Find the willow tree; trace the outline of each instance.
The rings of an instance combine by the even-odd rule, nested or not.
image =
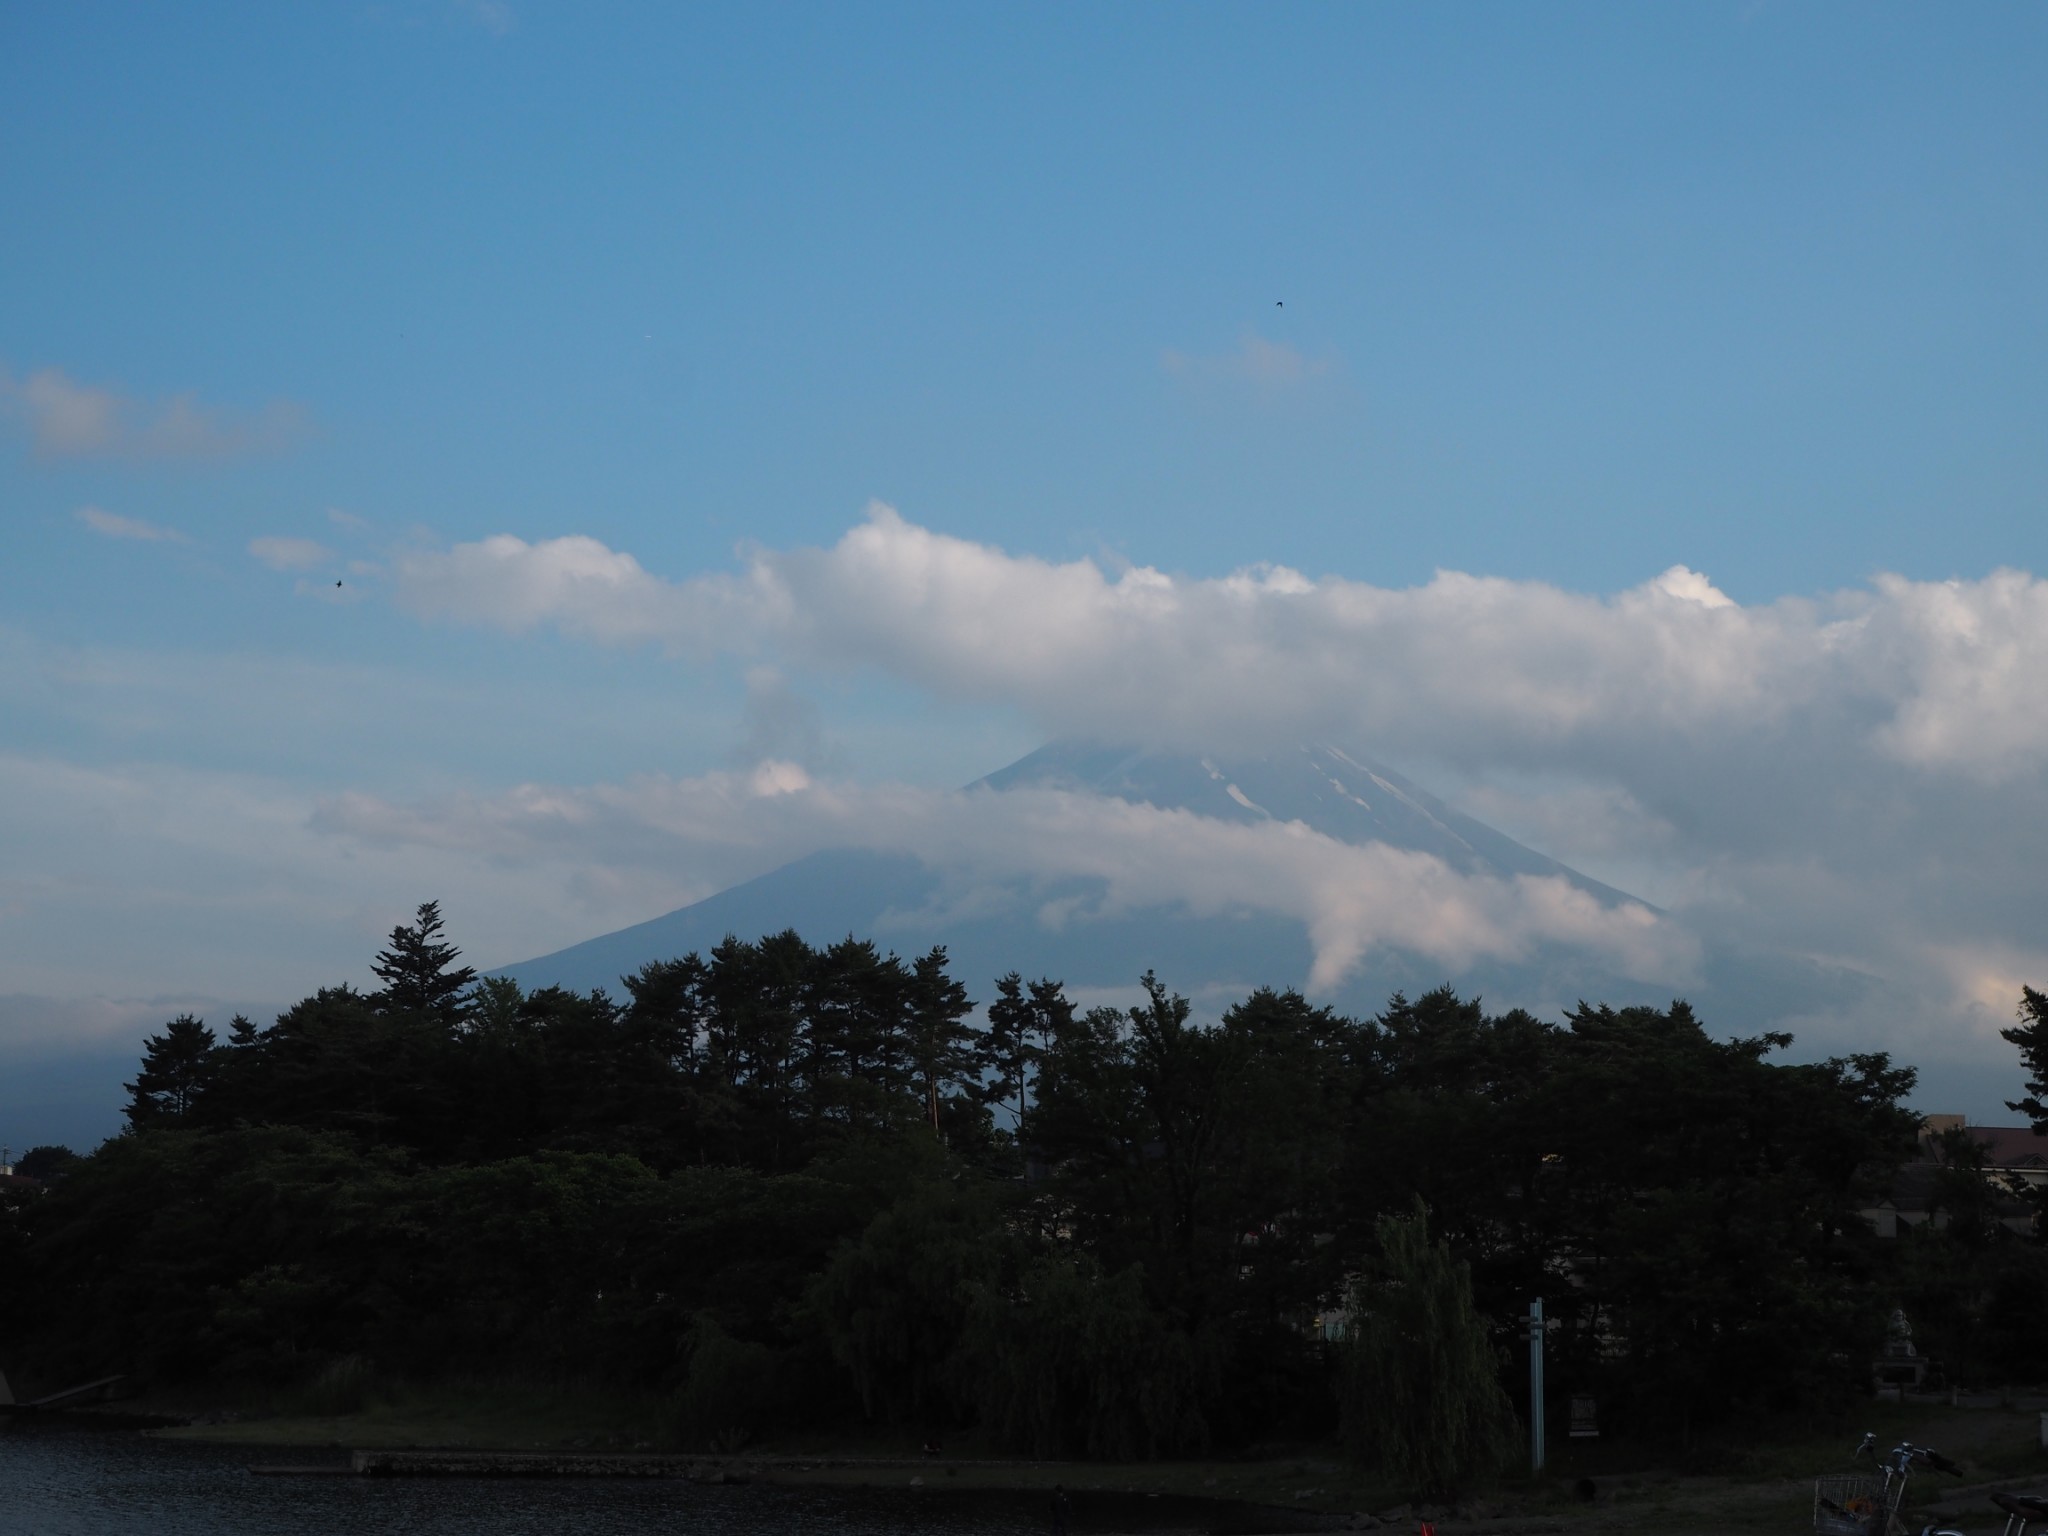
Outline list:
[[[1418,1498],[1452,1498],[1505,1460],[1514,1442],[1515,1415],[1503,1390],[1486,1326],[1474,1305],[1469,1266],[1428,1235],[1428,1209],[1419,1198],[1407,1214],[1380,1216],[1376,1225],[1380,1254],[1375,1274],[1354,1284],[1350,1303],[1352,1323],[1343,1348],[1343,1410],[1345,1432],[1357,1454],[1403,1481]]]

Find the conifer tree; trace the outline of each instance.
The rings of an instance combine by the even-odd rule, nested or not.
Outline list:
[[[123,1085],[130,1093],[130,1102],[124,1112],[132,1129],[160,1128],[185,1122],[211,1081],[216,1060],[216,1036],[200,1019],[186,1012],[168,1023],[163,1033],[146,1038],[143,1060],[136,1080]]]
[[[452,968],[462,952],[442,939],[443,926],[437,902],[429,901],[417,908],[415,925],[394,927],[386,950],[379,952],[372,969],[385,986],[369,1000],[383,1012],[410,1012],[433,1016],[450,1025],[459,1022],[465,1011],[464,994],[476,980],[477,972],[471,967]]]
[[[982,1063],[990,1075],[984,1094],[989,1102],[1006,1105],[1014,1100],[1018,1125],[1022,1125],[1026,1109],[1026,1073],[1029,1049],[1027,1035],[1030,1019],[1029,1005],[1024,1001],[1021,973],[1011,971],[997,981],[997,996],[987,1007],[987,1026],[980,1043]]]
[[[2017,1011],[2022,1024],[2001,1031],[2002,1038],[2018,1047],[2028,1076],[2025,1096],[2018,1101],[2007,1101],[2007,1108],[2027,1115],[2036,1134],[2048,1134],[2048,1095],[2048,996],[2030,986],[2023,986],[2021,1002]]]
[[[988,1027],[978,1042],[979,1066],[990,1075],[982,1096],[990,1103],[1014,1104],[1020,1134],[1029,1107],[1029,1084],[1057,1033],[1074,1023],[1073,1006],[1064,995],[1062,982],[1045,977],[1026,984],[1014,970],[997,981],[998,996],[987,1009]]]
[[[971,1080],[977,1068],[974,1034],[963,1022],[973,1007],[963,985],[946,974],[947,956],[944,947],[936,947],[915,961],[912,970],[910,1020],[912,1035],[913,1066],[927,1117],[935,1133],[940,1132],[940,1104],[946,1088]]]

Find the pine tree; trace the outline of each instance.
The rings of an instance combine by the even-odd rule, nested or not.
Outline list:
[[[2024,986],[2017,1016],[2023,1021],[2020,1026],[2001,1030],[2002,1038],[2018,1047],[2028,1076],[2026,1096],[2019,1100],[2007,1102],[2007,1108],[2027,1115],[2036,1134],[2048,1134],[2048,1096],[2048,996],[2030,986]]]
[[[160,1128],[185,1122],[211,1083],[217,1058],[216,1036],[202,1020],[188,1013],[169,1021],[162,1034],[148,1036],[137,1080],[123,1085],[132,1097],[124,1112],[132,1129]]]
[[[997,996],[987,1008],[987,1028],[980,1041],[981,1064],[990,1076],[983,1094],[989,1102],[1006,1105],[1014,1100],[1018,1125],[1022,1124],[1025,1112],[1026,1074],[1030,1010],[1023,998],[1022,975],[1013,970],[997,981]]]
[[[418,907],[415,926],[396,926],[390,936],[388,948],[378,954],[372,969],[385,986],[369,1000],[382,1011],[418,1013],[433,1016],[451,1025],[460,1021],[466,1010],[464,995],[478,976],[472,967],[451,968],[462,952],[441,939],[443,926],[437,902],[429,901]]]
[[[1073,1005],[1064,996],[1063,983],[1046,977],[1029,983],[1028,990],[1019,973],[1012,971],[997,981],[997,997],[987,1009],[988,1027],[979,1040],[978,1068],[990,1075],[981,1096],[990,1104],[1014,1104],[1020,1133],[1028,1110],[1030,1080],[1057,1034],[1074,1023]]]
[[[944,1088],[973,1080],[977,1069],[974,1033],[963,1023],[973,1006],[962,984],[947,975],[947,955],[944,947],[936,947],[914,962],[912,970],[910,1022],[912,1035],[913,1066],[927,1116],[935,1134],[940,1132],[940,1106]]]

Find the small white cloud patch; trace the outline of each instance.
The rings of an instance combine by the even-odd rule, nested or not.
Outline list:
[[[798,764],[786,761],[768,760],[757,764],[751,773],[749,782],[752,793],[757,797],[772,798],[799,793],[809,788],[811,783],[810,775]]]
[[[1666,595],[1711,609],[1725,608],[1735,606],[1733,600],[1715,587],[1707,577],[1682,565],[1674,565],[1653,581],[1652,587]]]
[[[57,368],[44,368],[18,382],[0,369],[0,415],[22,424],[38,457],[45,459],[221,460],[280,451],[304,436],[308,422],[302,406],[276,401],[254,412],[206,404],[189,391],[155,401],[139,399],[112,388],[79,383]]]
[[[247,547],[250,555],[273,570],[284,571],[303,571],[322,565],[333,558],[333,552],[317,542],[306,538],[270,536],[252,539]]]
[[[78,509],[75,514],[78,520],[104,536],[118,539],[148,542],[189,542],[186,535],[176,530],[139,519],[108,512],[96,506],[87,505]]]
[[[1234,350],[1219,354],[1191,354],[1169,349],[1161,355],[1161,365],[1170,376],[1199,384],[1244,384],[1260,390],[1277,390],[1298,386],[1334,372],[1336,364],[1330,357],[1312,357],[1284,342],[1273,341],[1247,330]]]

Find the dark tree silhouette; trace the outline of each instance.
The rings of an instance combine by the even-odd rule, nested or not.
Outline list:
[[[2027,1115],[2036,1134],[2048,1134],[2048,1095],[2048,996],[2030,986],[2022,986],[2022,998],[2017,1011],[2022,1024],[2001,1031],[2002,1038],[2018,1047],[2028,1076],[2025,1095],[2021,1100],[2007,1102],[2007,1108]]]
[[[936,947],[913,963],[910,1018],[913,1069],[933,1132],[941,1132],[941,1103],[947,1089],[965,1086],[976,1078],[978,1066],[974,1032],[963,1022],[974,1007],[963,986],[946,974],[947,956],[944,947]]]
[[[189,1117],[211,1080],[216,1050],[216,1037],[202,1020],[188,1013],[169,1021],[162,1034],[148,1037],[137,1080],[123,1085],[132,1097],[124,1112],[132,1129],[145,1129],[179,1124]]]
[[[1027,1036],[1029,1009],[1024,1000],[1022,975],[1013,970],[997,980],[997,996],[987,1007],[987,1027],[980,1046],[989,1077],[983,1092],[988,1102],[1013,1106],[1019,1124],[1023,1121],[1026,1106],[1027,1076],[1030,1060]]]
[[[68,1147],[59,1145],[39,1145],[24,1153],[14,1164],[15,1174],[48,1184],[62,1178],[67,1170],[81,1161],[80,1156]]]
[[[1026,985],[1014,970],[997,981],[998,996],[987,1009],[988,1026],[979,1047],[988,1079],[982,1095],[991,1103],[1014,1104],[1020,1126],[1027,1112],[1030,1080],[1056,1033],[1073,1025],[1073,1005],[1065,998],[1061,982],[1044,977]]]
[[[414,926],[396,926],[389,937],[389,947],[378,954],[372,970],[385,986],[369,1000],[382,1011],[426,1014],[451,1024],[460,1020],[465,1012],[465,994],[477,978],[473,967],[452,968],[462,952],[442,939],[443,925],[437,901],[428,901],[418,907]]]

